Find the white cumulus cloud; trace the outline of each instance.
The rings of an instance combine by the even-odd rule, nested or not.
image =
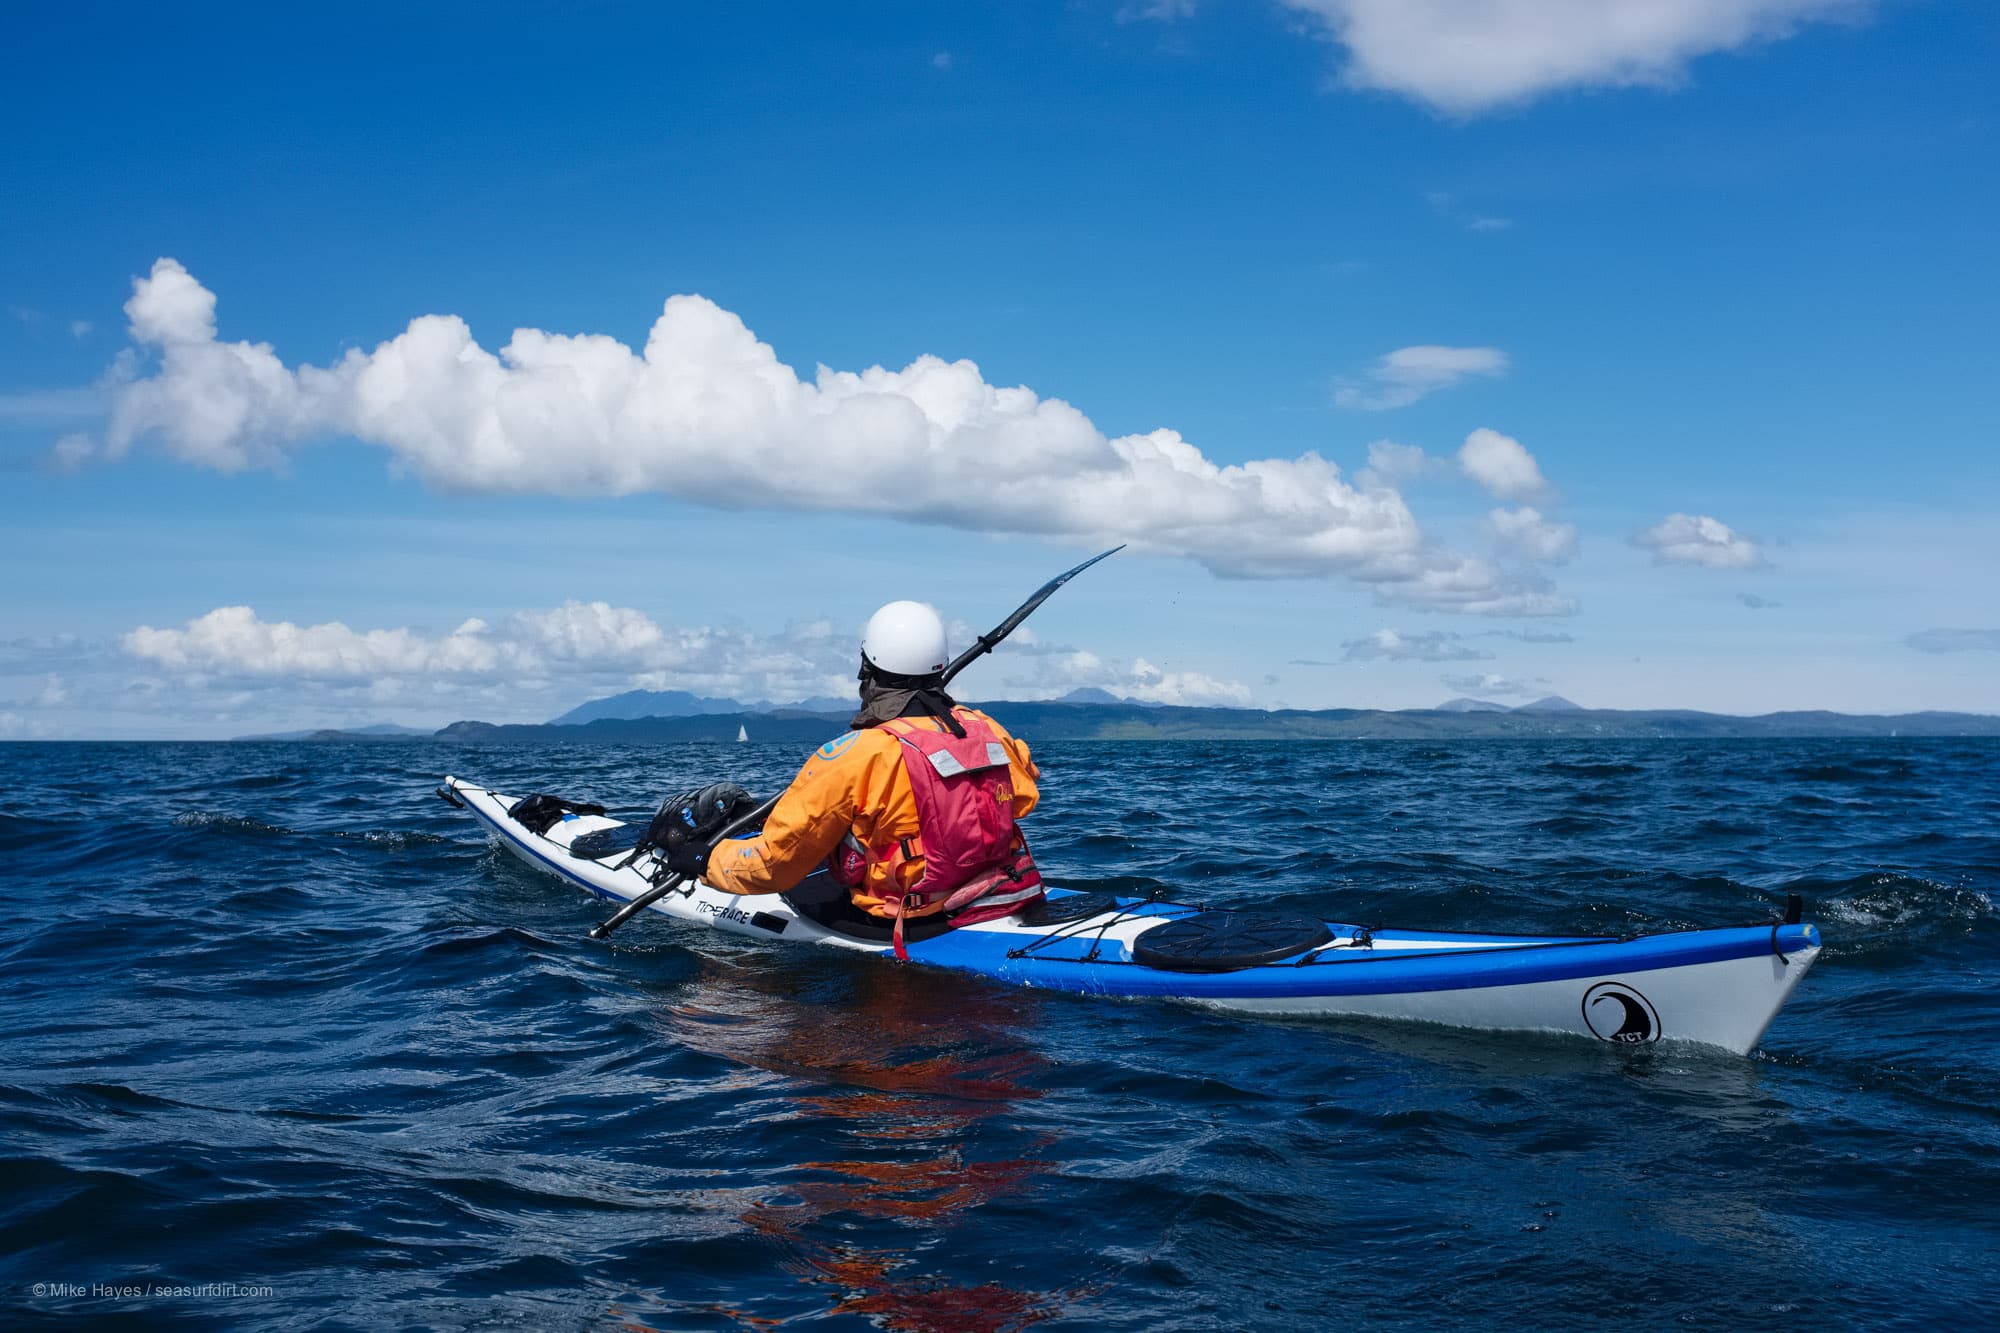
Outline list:
[[[1447,631],[1409,633],[1385,627],[1359,639],[1344,642],[1343,661],[1387,660],[1392,661],[1463,661],[1491,659],[1493,654],[1466,643],[1461,635]]]
[[[1439,678],[1447,687],[1463,695],[1479,697],[1520,697],[1538,695],[1550,684],[1545,678],[1516,679],[1487,673],[1461,675],[1446,675]]]
[[[1531,505],[1512,509],[1497,508],[1489,512],[1487,523],[1496,540],[1502,547],[1533,561],[1545,563],[1562,563],[1574,553],[1578,533],[1573,525],[1549,519]]]
[[[834,642],[824,626],[809,622],[774,638],[709,627],[664,627],[642,612],[605,603],[572,601],[549,610],[517,612],[494,625],[475,617],[440,635],[407,628],[356,630],[339,621],[306,626],[262,619],[250,606],[219,607],[176,628],[139,627],[123,637],[122,648],[134,658],[171,672],[216,678],[356,685],[403,679],[512,680],[564,677],[628,681],[637,684],[715,692],[721,685],[765,697],[851,691],[853,641]]]
[[[1396,349],[1375,360],[1359,377],[1344,379],[1335,386],[1334,401],[1338,407],[1356,410],[1387,410],[1402,407],[1475,376],[1493,378],[1503,375],[1509,366],[1507,355],[1498,348],[1419,345]]]
[[[482,621],[470,620],[448,635],[430,638],[407,629],[355,631],[339,621],[310,626],[263,621],[247,606],[220,607],[173,630],[142,626],[125,635],[121,646],[134,657],[174,671],[321,680],[369,680],[385,676],[494,671],[500,666],[500,653]]]
[[[1282,0],[1289,7],[1312,16],[1347,53],[1339,75],[1347,86],[1403,94],[1450,115],[1467,115],[1525,101],[1565,87],[1673,86],[1695,57],[1785,38],[1806,23],[1857,17],[1869,9],[1873,0]]]
[[[1495,498],[1508,501],[1529,501],[1548,498],[1552,492],[1531,453],[1514,438],[1487,428],[1478,428],[1469,434],[1457,457],[1461,472]]]
[[[263,619],[249,606],[219,607],[176,628],[139,627],[122,637],[127,656],[201,690],[276,690],[314,686],[435,707],[472,707],[510,693],[537,698],[561,696],[565,708],[592,694],[632,688],[673,689],[752,702],[852,696],[859,632],[840,633],[828,619],[796,623],[771,636],[736,628],[663,625],[637,609],[572,601],[550,609],[519,611],[493,623],[475,617],[442,634],[407,628],[358,630],[338,621],[312,625]],[[1248,704],[1251,692],[1241,683],[1190,670],[1165,670],[1141,658],[1118,664],[1082,649],[1042,644],[1024,628],[963,678],[970,697],[1049,698],[1083,686],[1159,703]],[[952,641],[968,644],[977,631],[955,621]]]
[[[923,356],[902,369],[829,370],[803,381],[735,315],[700,296],[671,296],[639,351],[607,336],[518,329],[498,354],[483,348],[457,316],[426,315],[371,351],[352,350],[329,367],[287,367],[269,345],[217,340],[214,296],[173,259],[159,259],[126,304],[132,335],[152,363],[113,389],[111,418],[101,440],[66,440],[64,462],[119,455],[153,437],[178,459],[224,470],[274,466],[310,440],[346,436],[386,449],[396,463],[444,490],[587,496],[656,492],[715,507],[844,512],[1102,545],[1118,542],[1193,559],[1225,578],[1349,576],[1388,598],[1461,611],[1534,614],[1552,600],[1496,565],[1431,543],[1393,487],[1353,484],[1317,453],[1218,465],[1170,428],[1109,439],[1069,403],[985,382],[974,363]]]
[[[1155,666],[1142,657],[1131,665],[1128,685],[1110,687],[1114,691],[1146,702],[1190,706],[1246,706],[1252,701],[1249,689],[1240,682],[1224,680],[1194,671],[1169,671]]]
[[[1632,539],[1634,545],[1652,552],[1656,563],[1695,564],[1721,569],[1749,569],[1761,567],[1765,562],[1760,546],[1753,538],[1738,532],[1713,517],[1674,513],[1658,524],[1635,535]]]
[[[1097,688],[1115,696],[1155,703],[1197,706],[1245,706],[1251,701],[1250,689],[1241,682],[1187,669],[1166,670],[1141,657],[1126,662],[1110,661],[1089,650],[1043,642],[1025,627],[1000,647],[990,670],[968,697],[1028,699],[1058,698],[1080,688]],[[978,633],[971,626],[955,621],[951,627],[951,642],[967,642]]]

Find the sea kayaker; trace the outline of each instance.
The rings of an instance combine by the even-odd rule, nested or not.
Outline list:
[[[904,921],[946,914],[957,925],[1016,912],[1043,894],[1040,879],[1016,822],[1036,807],[1039,772],[1026,745],[982,712],[955,703],[944,690],[943,673],[951,660],[944,625],[933,607],[899,600],[877,610],[864,628],[859,675],[861,705],[847,732],[818,748],[782,795],[756,837],[726,840],[708,849],[713,834],[754,804],[740,785],[719,782],[669,800],[661,812],[676,835],[665,840],[669,868],[727,893],[752,894],[789,891],[822,866],[847,889],[854,907],[893,926],[896,952],[903,957]]]

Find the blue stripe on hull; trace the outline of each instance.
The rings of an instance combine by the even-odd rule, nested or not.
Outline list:
[[[1820,940],[1815,926],[1795,925],[1742,927],[1683,932],[1624,941],[1578,943],[1559,940],[1497,948],[1397,955],[1355,950],[1303,964],[1284,962],[1219,974],[1172,973],[1106,959],[1091,962],[1004,956],[1021,938],[959,932],[910,946],[911,958],[977,972],[1002,980],[1046,988],[1137,997],[1236,998],[1270,999],[1401,994],[1552,982],[1607,975],[1627,975],[1818,947]]]

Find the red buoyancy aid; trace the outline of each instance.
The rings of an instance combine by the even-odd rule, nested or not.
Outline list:
[[[911,847],[909,838],[891,842],[879,849],[856,849],[852,839],[831,858],[835,878],[851,887],[862,882],[868,861],[903,862],[921,855],[924,866],[919,880],[895,900],[894,946],[897,958],[907,960],[902,927],[906,916],[951,913],[954,924],[969,924],[1009,914],[1042,895],[1042,883],[1013,815],[1009,752],[994,731],[982,718],[957,708],[953,715],[967,734],[961,737],[899,718],[882,726],[899,740],[919,819],[921,850]]]

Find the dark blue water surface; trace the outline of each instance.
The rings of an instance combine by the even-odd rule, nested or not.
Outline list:
[[[727,775],[769,791],[802,756],[765,746],[478,748],[432,744],[0,746],[0,1311],[9,1323],[119,1317],[144,1326],[950,1329],[1303,1329],[1381,1320],[1421,1327],[1663,1325],[1812,1328],[1981,1322],[2000,1302],[2000,763],[1990,741],[1470,743],[1047,745],[1036,844],[1050,878],[1080,889],[1163,890],[1220,905],[1267,903],[1370,924],[1610,933],[1763,920],[1800,892],[1829,946],[1754,1057],[1370,1023],[1257,1021],[1172,1005],[1043,995],[830,950],[739,942],[649,917],[600,946],[582,938],[605,908],[488,845],[474,822],[429,795],[446,771],[509,791],[550,789],[640,812],[664,791]]]

